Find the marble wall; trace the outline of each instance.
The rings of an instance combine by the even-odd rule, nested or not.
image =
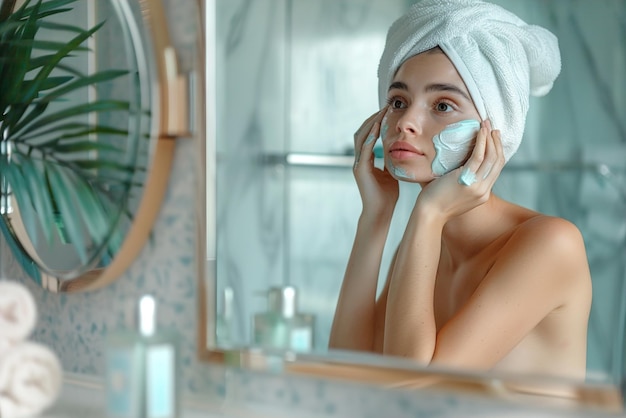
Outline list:
[[[233,330],[238,343],[249,341],[252,314],[266,309],[262,292],[270,286],[292,284],[300,290],[299,309],[317,315],[316,348],[325,348],[337,298],[360,210],[360,199],[348,164],[330,167],[289,164],[284,158],[293,153],[344,155],[351,152],[353,131],[377,109],[376,70],[387,27],[412,1],[265,0],[261,1],[218,1],[218,157],[218,283],[234,289],[237,314]],[[569,219],[578,225],[585,237],[593,277],[594,297],[589,334],[588,365],[590,376],[617,375],[622,368],[625,264],[623,256],[626,241],[625,200],[626,122],[622,111],[626,97],[625,3],[619,0],[604,0],[593,3],[575,0],[527,1],[498,0],[500,4],[533,23],[547,27],[559,37],[564,68],[549,96],[532,100],[523,144],[503,172],[495,190],[499,195],[523,205]],[[383,262],[387,264],[419,189],[404,184]]]

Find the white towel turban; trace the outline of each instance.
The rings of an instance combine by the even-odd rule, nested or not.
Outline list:
[[[388,32],[385,46],[378,69],[379,85],[379,100],[381,108],[385,105],[388,88],[401,64],[409,58],[435,47],[440,47],[451,61],[464,81],[481,118],[490,120],[494,129],[501,131],[505,157],[507,161],[517,150],[522,139],[530,95],[543,96],[549,92],[562,67],[557,37],[542,27],[527,24],[515,15],[499,6],[477,0],[423,0],[413,5],[408,12],[393,23]]]

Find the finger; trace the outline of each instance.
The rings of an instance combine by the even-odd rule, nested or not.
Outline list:
[[[355,155],[354,168],[360,160],[361,154],[361,150],[363,143],[367,138],[364,133],[371,131],[373,121],[380,112],[380,110],[369,117],[359,128],[354,135],[354,143]]]
[[[495,156],[496,160],[489,176],[495,176],[497,178],[502,170],[505,164],[506,160],[504,153],[502,142],[501,131],[499,130],[494,130],[493,133],[494,138]],[[495,177],[493,181],[495,182]]]
[[[357,167],[360,161],[370,161],[373,165],[374,157],[373,148],[376,140],[380,135],[382,121],[386,114],[387,108],[385,107],[375,115],[376,117],[372,120],[372,124],[368,133],[364,136],[358,139],[355,152],[355,168]]]
[[[353,135],[355,149],[360,148],[362,139],[365,132],[370,132],[373,119],[377,116],[378,112],[376,112],[363,122],[362,124]]]
[[[495,142],[498,159],[499,164],[503,167],[504,166],[506,162],[506,158],[504,152],[502,140],[502,135],[500,130],[495,130],[497,137],[496,135],[496,140]]]
[[[489,119],[486,119],[484,122],[484,124],[488,129],[490,131],[494,130],[493,129],[492,125]]]
[[[479,174],[481,178],[485,181],[485,185],[490,188],[493,187],[503,168],[505,163],[505,159],[501,139],[501,133],[498,129],[491,132],[489,155],[486,157],[484,171]]]
[[[491,131],[487,137],[486,140],[485,154],[482,162],[480,166],[476,172],[476,177],[480,180],[484,180],[488,177],[497,161],[497,154],[495,142],[495,131]]]
[[[360,148],[356,149],[355,164],[355,169],[361,161],[370,161],[373,165],[374,158],[373,147],[375,142],[379,135],[380,131],[380,122],[375,121],[371,127],[369,131],[362,142]]]
[[[386,137],[388,129],[388,122],[387,122],[389,111],[389,107],[386,107],[381,122],[379,137],[383,140]]]
[[[477,135],[475,146],[469,159],[460,171],[460,175],[458,181],[461,185],[469,186],[475,182],[477,178],[477,173],[483,162],[485,155],[487,144],[487,137],[489,133],[486,121],[484,121]]]
[[[360,139],[364,139],[364,136],[371,131],[372,126],[376,123],[377,120],[382,119],[382,114],[386,113],[387,107],[386,105],[384,108],[376,112],[363,122],[363,123],[355,133],[354,135],[355,145],[360,147],[361,143],[359,141]]]

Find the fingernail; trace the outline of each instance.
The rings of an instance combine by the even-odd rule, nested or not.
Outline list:
[[[470,170],[469,167],[465,167],[462,171],[460,176],[458,180],[458,183],[462,185],[469,186],[476,182],[476,177],[475,173]]]

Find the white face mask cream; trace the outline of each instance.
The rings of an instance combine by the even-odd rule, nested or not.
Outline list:
[[[434,175],[440,176],[461,166],[461,165],[468,155],[473,145],[475,137],[480,129],[480,122],[473,120],[463,120],[449,125],[438,134],[433,137],[433,143],[436,151],[436,155],[431,166]]]
[[[414,180],[414,176],[409,174],[403,168],[394,166],[394,165],[390,163],[389,162],[388,167],[393,173],[396,178],[400,180]]]

